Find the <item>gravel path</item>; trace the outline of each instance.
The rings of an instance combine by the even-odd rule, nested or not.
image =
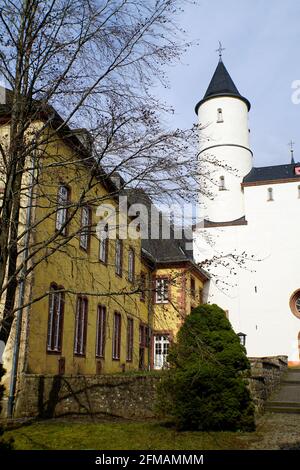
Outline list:
[[[249,440],[249,449],[273,450],[274,449],[294,449],[300,450],[300,414],[276,413],[266,412],[258,421],[257,426],[257,430],[255,434],[255,438]]]

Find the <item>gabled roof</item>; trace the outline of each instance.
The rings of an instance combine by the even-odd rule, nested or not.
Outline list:
[[[292,164],[280,165],[264,167],[252,168],[252,170],[245,176],[243,180],[243,184],[263,182],[266,181],[286,180],[295,179],[300,181],[300,174],[295,174],[295,168],[300,168],[300,163],[298,164]]]
[[[165,239],[162,236],[163,214],[159,215],[160,211],[153,204],[150,196],[141,189],[136,189],[132,188],[123,190],[123,194],[127,196],[129,204],[130,205],[138,203],[143,204],[148,208],[148,221],[144,221],[148,224],[148,239],[142,238],[141,242],[142,246],[142,253],[145,259],[146,257],[155,267],[167,267],[176,264],[184,264],[188,263],[190,267],[196,270],[201,277],[205,280],[209,279],[209,275],[201,268],[196,263],[193,257],[192,240],[187,240],[183,231],[181,239],[175,239],[174,228],[170,226],[170,238]],[[157,220],[159,220],[159,232],[157,240],[151,236],[151,217],[155,211],[156,212]],[[190,249],[187,249],[187,243],[190,243]]]
[[[214,97],[221,96],[229,96],[236,97],[244,101],[247,106],[249,111],[251,106],[249,101],[244,97],[240,94],[232,79],[223,62],[220,60],[217,66],[203,99],[196,105],[195,110],[197,115],[199,106],[204,102]]]

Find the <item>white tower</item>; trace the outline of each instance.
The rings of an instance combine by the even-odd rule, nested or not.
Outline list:
[[[249,101],[240,94],[222,61],[220,53],[220,60],[203,99],[197,104],[195,110],[202,128],[200,132],[200,149],[199,158],[200,172],[206,176],[202,180],[202,189],[200,199],[201,215],[206,220],[213,223],[226,223],[242,221],[245,214],[244,209],[244,200],[241,185],[244,176],[248,174],[252,167],[252,153],[249,147],[249,137],[248,114],[250,107]]]

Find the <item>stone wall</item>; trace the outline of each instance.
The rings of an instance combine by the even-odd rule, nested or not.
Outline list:
[[[21,418],[30,417],[39,417],[43,418],[60,417],[71,415],[86,415],[114,417],[121,417],[129,419],[155,418],[155,390],[161,374],[148,373],[130,375],[123,374],[114,375],[67,376],[35,375],[27,374],[23,376],[17,401],[15,417]],[[287,358],[283,356],[250,359],[251,365],[251,378],[247,379],[251,393],[253,397],[257,412],[263,411],[265,402],[271,394],[279,385],[282,375],[287,370]]]
[[[288,364],[288,360],[287,356],[273,356],[275,357],[253,358],[249,358],[251,365],[251,376],[248,380],[250,392],[253,398],[257,413],[263,412],[266,401],[270,396],[279,386],[283,375],[287,370]]]
[[[30,417],[39,417],[43,418],[60,417],[71,415],[82,415],[116,417],[121,417],[130,419],[151,418],[155,416],[154,407],[156,385],[159,379],[159,374],[151,374],[147,375],[143,374],[131,375],[99,375],[73,376],[33,375],[27,374],[23,376],[22,383],[16,407],[15,417],[19,418]]]

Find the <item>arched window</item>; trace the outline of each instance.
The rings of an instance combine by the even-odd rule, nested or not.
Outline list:
[[[222,123],[223,121],[223,117],[222,110],[223,109],[219,108],[217,110],[217,123]]]
[[[219,181],[219,189],[220,191],[225,190],[225,178],[224,176],[220,176]]]
[[[268,188],[268,201],[272,201],[274,200],[273,197],[273,188]]]

